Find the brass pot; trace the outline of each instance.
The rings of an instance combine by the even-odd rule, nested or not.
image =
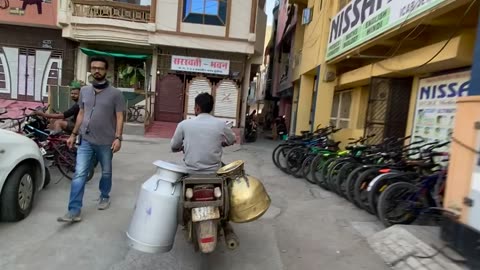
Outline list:
[[[229,215],[229,220],[236,223],[242,223],[254,221],[262,216],[269,208],[271,200],[260,180],[252,176],[246,175],[243,169],[243,161],[236,161],[227,165],[219,170],[218,174],[229,177],[230,208]]]

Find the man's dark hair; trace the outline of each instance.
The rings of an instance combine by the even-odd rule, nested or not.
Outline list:
[[[213,96],[208,93],[200,93],[195,99],[195,104],[199,106],[203,114],[204,113],[209,113],[213,110],[214,102]]]
[[[90,62],[90,66],[92,62],[101,62],[105,63],[105,69],[108,70],[108,62],[106,58],[99,56],[93,56],[92,58],[91,56]]]

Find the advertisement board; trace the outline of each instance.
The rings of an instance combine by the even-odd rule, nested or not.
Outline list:
[[[0,0],[0,23],[16,24],[28,26],[36,26],[41,27],[56,28],[57,18],[57,0]]]
[[[434,8],[447,0],[379,0],[375,1],[369,0],[353,0],[348,4],[331,20],[330,29],[330,34],[327,49],[326,59],[329,60],[395,27],[419,15],[428,10]]]
[[[440,141],[443,142],[450,140],[454,125],[456,110],[456,102],[458,97],[467,96],[470,84],[470,70],[425,78],[419,81],[419,87],[416,102],[414,124],[413,122],[412,141],[417,141],[422,139],[428,142]],[[448,146],[441,150],[448,151]]]

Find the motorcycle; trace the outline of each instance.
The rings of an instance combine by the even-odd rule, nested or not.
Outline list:
[[[247,115],[246,119],[245,136],[245,140],[248,142],[255,142],[257,138],[257,125],[254,119],[255,113],[256,115],[256,110],[254,110],[251,114]]]
[[[276,133],[277,133],[276,135],[281,137],[283,140],[285,136],[286,136],[288,132],[287,133],[286,119],[285,121],[286,116],[284,115],[280,117],[278,117],[275,119]]]
[[[181,166],[162,161],[153,162],[157,167],[156,173],[142,185],[127,234],[129,245],[137,250],[150,253],[167,252],[172,249],[176,231],[178,225],[183,225],[187,241],[193,244],[195,252],[210,253],[215,250],[222,231],[227,248],[233,250],[239,246],[239,240],[229,222],[241,223],[250,222],[259,218],[268,210],[271,201],[262,184],[258,179],[245,174],[243,161],[239,160],[224,166],[215,173],[211,174],[191,174]]]

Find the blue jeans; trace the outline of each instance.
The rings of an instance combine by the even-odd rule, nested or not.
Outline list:
[[[90,143],[86,140],[82,140],[81,144],[78,148],[77,153],[75,173],[71,183],[71,187],[70,198],[68,208],[69,212],[73,214],[79,214],[81,210],[86,181],[89,172],[93,164],[92,160],[95,154],[102,167],[102,174],[99,185],[102,198],[109,198],[109,194],[112,186],[112,161],[113,155],[111,145],[97,145]]]

